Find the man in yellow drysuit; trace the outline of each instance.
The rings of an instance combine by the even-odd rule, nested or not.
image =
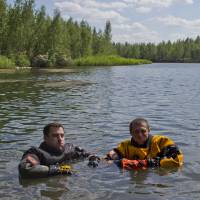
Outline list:
[[[154,136],[150,134],[150,129],[149,124],[147,120],[142,118],[137,118],[131,122],[129,127],[130,129],[131,139],[123,141],[119,145],[108,153],[106,157],[111,160],[120,160],[120,166],[127,169],[135,169],[151,167],[178,167],[183,165],[183,155],[176,144],[169,138],[165,136],[158,135],[154,135]]]

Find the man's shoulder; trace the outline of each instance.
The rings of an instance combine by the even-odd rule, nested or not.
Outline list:
[[[75,145],[71,143],[66,143],[64,146],[65,152],[66,150],[71,151],[78,151],[82,152],[86,150],[85,149],[77,145]]]
[[[120,141],[120,145],[131,145],[131,140],[129,139],[125,139],[127,140],[123,140],[121,143]]]
[[[153,141],[157,141],[163,139],[169,140],[169,137],[162,135],[152,135],[152,139]]]
[[[74,144],[70,143],[65,143],[64,148],[65,152],[67,150],[74,150],[75,147]]]
[[[75,144],[69,143],[65,143],[64,147],[73,147],[74,145]]]
[[[153,143],[163,144],[161,143],[171,145],[175,142],[173,140],[166,136],[162,135],[154,135],[152,139],[152,143]]]
[[[38,155],[39,153],[39,151],[37,147],[33,146],[31,147],[27,150],[25,151],[22,157],[22,160],[26,155],[30,154],[33,154]]]

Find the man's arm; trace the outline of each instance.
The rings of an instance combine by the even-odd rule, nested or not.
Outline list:
[[[19,165],[19,172],[21,177],[24,178],[33,178],[44,177],[48,176],[49,171],[49,167],[48,166],[40,165],[40,162],[38,156],[34,154],[28,154],[24,156]]]
[[[75,155],[74,153],[75,157],[73,158],[77,159],[88,158],[89,161],[88,164],[89,167],[97,167],[101,159],[101,158],[92,153],[88,152],[84,149],[80,148],[82,147],[77,146],[76,145],[74,149]]]
[[[65,174],[71,175],[72,174],[71,169],[72,168],[68,165],[59,164],[47,166],[43,165],[40,164],[39,160],[36,155],[32,154],[27,154],[21,161],[19,165],[19,169],[20,175],[22,178],[41,178],[54,175]]]
[[[120,158],[119,154],[114,150],[112,150],[109,152],[108,153],[105,158],[105,159],[110,160],[119,160]]]
[[[159,156],[161,158],[160,161],[160,166],[163,167],[179,167],[183,165],[183,155],[181,151],[179,150],[178,146],[174,144],[175,145],[170,145],[166,147],[163,148]]]

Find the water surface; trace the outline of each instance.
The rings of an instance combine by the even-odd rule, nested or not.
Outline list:
[[[127,199],[146,199],[198,199],[200,195],[200,163],[199,159],[200,139],[200,83],[200,64],[154,64],[150,65],[86,68],[69,71],[36,71],[25,73],[0,73],[0,195],[1,199],[70,199],[74,200],[91,199]],[[158,134],[165,135],[175,140],[184,153],[185,163],[182,169],[176,170],[151,169],[144,171],[133,172],[121,171],[114,165],[101,164],[98,168],[94,169],[87,167],[87,161],[79,162],[73,165],[77,173],[71,177],[59,176],[46,179],[19,181],[17,166],[24,151],[31,146],[38,146],[42,139],[42,129],[48,122],[58,121],[64,124],[66,132],[66,140],[80,146],[101,156],[114,147],[122,140],[129,138],[128,126],[130,121],[137,117],[145,117],[150,121],[152,134]]]

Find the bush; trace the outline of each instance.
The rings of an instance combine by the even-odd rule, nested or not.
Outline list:
[[[32,59],[32,63],[31,66],[34,67],[56,67],[56,66],[58,67],[73,66],[74,64],[72,59],[63,54],[53,54],[49,55],[39,55],[35,57]]]
[[[50,63],[48,59],[48,55],[38,55],[32,59],[32,61],[31,66],[34,67],[49,67],[50,65]]]
[[[16,66],[21,67],[30,67],[30,62],[28,57],[26,57],[28,56],[24,54],[20,54],[16,56],[15,57],[15,62]]]
[[[4,56],[1,56],[0,54],[0,68],[3,68],[1,69],[6,68],[15,68],[15,63],[10,59]]]
[[[133,65],[144,64],[148,64],[152,63],[151,61],[143,59],[131,59],[125,58],[118,56],[113,55],[109,56],[105,56],[99,55],[101,56],[91,56],[80,58],[75,60],[75,64],[78,66],[107,66],[124,65]]]
[[[55,65],[61,67],[69,66],[73,66],[74,64],[71,58],[72,57],[67,57],[67,56],[63,54],[61,55],[57,55],[56,58]]]

